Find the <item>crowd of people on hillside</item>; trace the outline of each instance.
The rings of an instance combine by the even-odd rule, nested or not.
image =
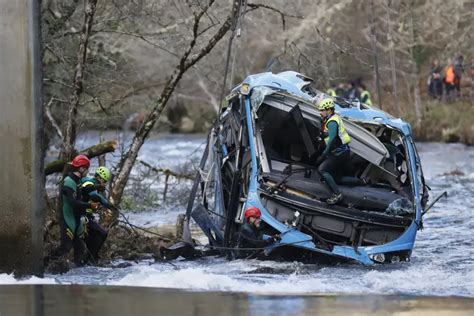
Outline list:
[[[364,83],[359,79],[359,80],[346,82],[346,83],[342,82],[328,89],[327,89],[326,93],[333,97],[338,97],[355,100],[356,99],[363,103],[368,105],[372,105],[371,94],[367,89]]]
[[[474,97],[474,57],[470,60],[470,65],[465,66],[465,59],[463,55],[459,54],[453,59],[448,59],[445,64],[440,63],[440,60],[436,58],[432,61],[431,70],[429,74],[427,83],[429,96],[434,99],[443,100],[447,102],[455,101],[464,95]],[[339,97],[353,100],[357,99],[363,104],[372,105],[371,95],[362,81],[359,79],[355,81],[342,82],[335,85],[326,90],[327,94],[333,97]],[[462,80],[465,76],[471,79],[471,87],[462,86],[469,82],[469,79],[464,81]],[[472,90],[469,92],[462,92],[462,88]]]
[[[435,59],[433,60],[430,73],[428,77],[428,92],[431,97],[435,99],[451,102],[461,97],[462,96],[461,89],[461,81],[463,77],[467,72],[465,68],[463,55],[458,55],[453,59],[448,59],[444,65],[440,63],[439,59]],[[470,76],[474,82],[474,58],[471,59]]]

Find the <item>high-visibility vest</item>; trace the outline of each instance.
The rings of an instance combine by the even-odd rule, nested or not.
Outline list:
[[[445,70],[445,83],[450,84],[454,84],[455,79],[455,75],[454,68],[451,64],[450,66],[447,66]]]
[[[365,102],[363,102],[367,105],[371,106],[372,104],[370,93],[369,91],[366,90],[362,91],[361,96],[362,101],[366,95],[367,97],[367,98]]]
[[[326,91],[327,94],[333,97],[337,96],[336,91],[334,89],[330,88]]]
[[[80,189],[85,191],[87,188],[94,187],[96,183],[96,180],[90,177],[85,177],[81,179]],[[85,210],[88,215],[93,214],[93,209],[89,208]],[[87,202],[91,202],[93,201],[89,201]],[[83,195],[82,193],[81,195]]]
[[[332,121],[336,122],[338,126],[338,135],[343,145],[345,145],[349,143],[351,139],[349,135],[346,130],[345,126],[341,118],[338,114],[334,114],[324,123],[324,127],[323,130],[326,135],[328,130],[327,128],[327,124]],[[324,139],[326,144],[327,144],[329,140],[329,136],[328,136]]]

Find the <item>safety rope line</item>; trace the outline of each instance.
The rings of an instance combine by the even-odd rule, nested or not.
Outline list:
[[[244,248],[240,247],[239,248],[219,246],[207,245],[203,245],[199,243],[196,243],[196,246],[210,249],[225,250],[245,251],[252,250],[259,250],[272,249],[285,246],[290,245],[298,244],[306,242],[312,242],[312,240],[302,240],[304,241],[299,241],[288,243],[275,244],[273,248],[269,248],[270,245],[265,247],[248,247]],[[129,222],[119,221],[119,222],[127,224],[135,228],[156,236],[168,241],[176,241],[188,243],[185,240],[177,238],[170,238],[164,235],[157,233],[136,225],[132,224]]]
[[[205,248],[211,248],[225,250],[245,251],[252,250],[262,250],[269,249],[269,250],[289,245],[300,244],[306,242],[312,242],[312,240],[301,240],[303,241],[299,241],[288,243],[279,243],[270,248],[271,244],[265,247],[248,247],[244,248],[240,247],[237,248],[220,246],[204,245],[196,244],[199,246]]]
[[[169,241],[185,241],[175,238],[171,238],[166,236],[152,231],[147,229],[130,223],[131,222],[127,222],[120,220],[117,222],[129,225],[132,228],[134,228],[159,237],[164,240]]]
[[[313,240],[304,240],[288,243],[279,243],[270,248],[270,245],[263,247],[248,247],[244,248],[240,247],[236,248],[232,247],[217,246],[209,245],[203,245],[199,243],[196,243],[196,246],[205,248],[221,250],[245,251],[254,250],[258,250],[273,249],[285,246],[298,244],[306,242],[313,242]],[[115,207],[117,211],[126,221],[118,220],[118,222],[129,225],[132,229],[134,228],[156,236],[162,239],[170,242],[174,241],[179,242],[184,242],[188,244],[188,242],[182,239],[178,238],[171,238],[164,235],[160,234],[139,226],[132,224],[128,219],[119,209]],[[283,235],[293,230],[287,230],[279,235]]]

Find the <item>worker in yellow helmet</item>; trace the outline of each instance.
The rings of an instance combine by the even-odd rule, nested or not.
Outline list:
[[[322,129],[324,136],[325,148],[321,155],[317,158],[318,170],[322,178],[326,183],[333,194],[325,201],[329,204],[335,204],[343,200],[343,198],[334,179],[334,174],[337,168],[344,164],[350,153],[350,149],[349,145],[350,141],[350,137],[340,116],[335,113],[335,105],[332,98],[325,98],[319,102],[318,108],[322,119]]]
[[[372,106],[371,96],[369,91],[366,88],[365,84],[361,83],[360,82],[359,89],[360,97],[360,101],[364,104],[371,106]]]
[[[103,166],[96,168],[95,177],[85,177],[81,179],[80,184],[81,196],[83,201],[88,201],[99,202],[104,207],[108,209],[116,209],[107,199],[104,194],[105,187],[111,178],[111,173],[109,169]],[[97,264],[99,261],[99,252],[103,245],[108,235],[108,231],[100,225],[100,221],[94,217],[94,210],[90,209],[86,209],[86,227],[84,240],[88,250],[88,254],[84,259],[85,264],[91,261]]]
[[[337,96],[335,88],[331,87],[330,88],[326,90],[326,92],[329,96],[334,97],[336,97]]]

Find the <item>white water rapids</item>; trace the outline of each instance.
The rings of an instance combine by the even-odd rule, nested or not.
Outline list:
[[[38,283],[124,285],[211,291],[236,291],[258,293],[340,293],[363,294],[402,294],[474,297],[474,220],[473,216],[474,196],[474,148],[456,144],[420,143],[418,147],[427,184],[432,188],[431,197],[444,190],[448,190],[448,198],[440,200],[425,217],[423,230],[418,232],[415,248],[410,262],[371,267],[354,264],[333,266],[307,265],[295,262],[282,262],[247,260],[228,261],[223,258],[208,258],[191,261],[176,260],[170,263],[155,263],[151,260],[138,262],[126,268],[106,268],[88,267],[73,269],[64,275],[47,275],[43,278],[27,278],[19,281],[11,275],[0,274],[0,284]],[[200,157],[204,141],[203,136],[170,135],[163,137],[151,138],[140,152],[139,158],[155,166],[176,169],[192,160],[196,163]],[[185,205],[171,202],[152,211],[128,213],[132,223],[149,227],[175,223],[177,213],[184,213]],[[97,142],[99,136],[95,134],[82,135],[78,146],[86,147]],[[156,183],[152,188],[161,189],[162,183]],[[455,170],[461,171],[456,175],[446,175]],[[184,182],[175,185],[191,185]],[[111,156],[108,160],[117,159]]]

